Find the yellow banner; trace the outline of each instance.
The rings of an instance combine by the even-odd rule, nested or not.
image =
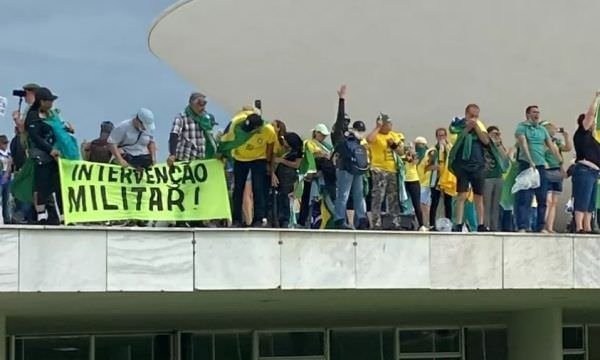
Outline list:
[[[192,221],[197,220],[232,219],[223,163],[217,160],[194,161],[177,163],[171,168],[163,163],[142,171],[137,171],[133,168],[124,168],[117,165],[95,163],[83,161],[61,160],[59,165],[61,181],[61,190],[65,223],[94,222],[118,220]]]

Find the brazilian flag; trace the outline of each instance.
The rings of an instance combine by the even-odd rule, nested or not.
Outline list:
[[[243,127],[248,116],[255,113],[253,110],[242,110],[234,116],[221,137],[218,144],[217,153],[231,159],[231,151],[245,144],[250,138],[252,136],[252,132],[245,131]]]

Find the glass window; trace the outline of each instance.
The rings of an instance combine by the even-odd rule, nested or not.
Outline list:
[[[271,357],[284,356],[288,357],[299,356],[324,356],[324,332],[274,332],[270,333],[259,333],[259,357]]]
[[[434,353],[433,343],[434,332],[431,330],[401,330],[399,333],[400,353]]]
[[[218,334],[214,335],[215,353],[215,360],[252,360],[252,337],[250,333],[246,334]]]
[[[563,327],[563,349],[568,350],[584,350],[584,330],[582,326],[578,326],[576,327]]]
[[[490,328],[484,330],[485,348],[486,355],[485,360],[504,360],[508,359],[508,347],[507,330],[500,328]]]
[[[181,360],[212,360],[212,335],[182,334],[181,337]]]
[[[160,360],[168,360],[170,357],[169,335],[163,335],[157,336],[153,335],[143,335],[139,336],[99,336],[95,337],[95,360],[145,360],[149,359]]]
[[[588,360],[600,360],[600,326],[589,326],[588,329]]]
[[[485,360],[484,340],[483,329],[477,328],[469,328],[465,330],[465,355],[466,360]]]
[[[354,330],[340,331],[334,330],[330,332],[330,360],[359,360],[370,359],[393,360],[394,356],[394,331],[391,329],[387,330]]]
[[[437,329],[435,330],[401,330],[399,333],[399,344],[401,357],[404,359],[411,356],[402,356],[402,354],[438,354],[443,353],[451,358],[460,357],[460,329]]]
[[[48,360],[88,360],[90,353],[90,341],[89,337],[54,337],[56,338],[23,339],[17,340],[16,353],[16,359],[21,360],[37,360],[41,359]]]
[[[452,330],[437,330],[434,332],[435,346],[435,353],[449,353],[460,352],[460,329],[454,329]]]
[[[568,355],[563,355],[563,360],[585,360],[585,355],[583,354],[566,354]]]

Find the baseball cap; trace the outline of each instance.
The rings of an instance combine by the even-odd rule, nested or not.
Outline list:
[[[355,121],[354,122],[352,125],[352,129],[353,129],[360,132],[365,132],[366,130],[366,126],[364,122],[359,120]]]
[[[321,133],[321,134],[326,136],[330,135],[330,133],[326,125],[321,123],[321,124],[316,125],[313,131]]]
[[[391,119],[390,119],[389,115],[382,113],[380,113],[378,117],[378,121],[379,120],[383,123],[391,123]]]
[[[29,83],[22,86],[22,89],[26,91],[35,91],[41,87],[38,84],[34,83]]]
[[[154,116],[151,110],[144,108],[140,108],[138,112],[137,113],[137,118],[141,121],[147,131],[152,131],[155,129]]]
[[[43,87],[41,87],[36,90],[35,96],[36,100],[44,101],[53,101],[57,99],[58,97],[51,92],[49,88]]]
[[[427,142],[427,139],[425,137],[419,136],[420,137],[416,137],[414,141],[415,144],[425,144],[426,146]]]

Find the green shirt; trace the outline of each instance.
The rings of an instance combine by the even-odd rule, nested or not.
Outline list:
[[[556,159],[556,158],[553,153],[549,148],[546,148],[545,157],[546,164],[549,169],[558,168],[561,166],[561,160],[563,159]],[[559,139],[552,139],[554,143],[558,148],[560,153],[560,149],[563,145],[562,141]]]
[[[545,166],[546,162],[545,155],[547,147],[546,146],[545,141],[550,138],[549,134],[545,128],[545,127],[530,121],[524,121],[519,124],[514,135],[517,137],[523,134],[527,140],[529,152],[533,161],[536,166]],[[522,149],[519,149],[519,156],[518,160],[522,161],[529,162],[525,153]]]
[[[501,178],[503,174],[502,168],[500,163],[498,163],[488,147],[484,147],[484,154],[486,165],[486,172],[485,177],[489,179],[490,178]]]

